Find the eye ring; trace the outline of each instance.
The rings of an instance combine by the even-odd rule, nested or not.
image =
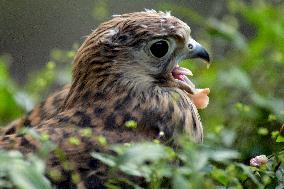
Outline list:
[[[192,44],[188,44],[188,46],[189,50],[193,50],[193,45]]]
[[[156,40],[152,43],[151,44],[149,48],[149,50],[152,56],[156,57],[157,58],[161,58],[168,54],[169,50],[169,43],[168,41],[163,39],[158,39],[160,40]]]

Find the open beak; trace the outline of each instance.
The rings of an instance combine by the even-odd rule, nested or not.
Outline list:
[[[192,76],[192,72],[188,69],[176,65],[171,72],[173,77],[178,84],[179,88],[189,93],[190,94],[195,94],[197,91],[194,84],[190,81],[187,76]],[[206,63],[208,68],[210,64],[210,58],[208,53],[201,45],[191,38],[187,46],[187,50],[185,58],[199,58],[203,60]]]
[[[199,58],[203,60],[207,63],[210,64],[210,58],[208,53],[199,43],[192,39],[189,41],[188,48],[188,52],[189,50],[188,57],[189,58]]]

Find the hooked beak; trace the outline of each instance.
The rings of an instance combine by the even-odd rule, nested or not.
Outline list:
[[[191,75],[192,77],[192,72],[188,69],[181,67],[174,61],[175,62],[174,66],[171,70],[172,78],[173,76],[175,83],[179,86],[177,87],[185,91],[190,94],[195,94],[197,91],[194,84],[188,79],[187,75]],[[190,38],[186,49],[185,47],[184,50],[183,59],[192,58],[200,58],[206,62],[207,64],[207,69],[210,65],[210,58],[208,53],[201,45],[191,38]]]
[[[188,48],[189,53],[188,56],[190,58],[199,58],[203,60],[208,64],[210,64],[210,58],[208,53],[199,43],[192,39],[189,41]]]

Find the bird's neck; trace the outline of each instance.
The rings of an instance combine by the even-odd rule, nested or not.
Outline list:
[[[131,67],[131,71],[127,66],[124,67],[116,68],[113,66],[105,65],[98,68],[86,69],[83,71],[73,71],[73,79],[71,87],[69,93],[66,98],[62,108],[63,110],[70,109],[76,107],[84,107],[92,105],[94,101],[99,100],[103,95],[104,100],[111,99],[111,95],[119,95],[123,93],[131,93],[138,96],[143,93],[150,92],[153,87],[155,79],[147,75],[145,71],[134,67],[136,66]]]

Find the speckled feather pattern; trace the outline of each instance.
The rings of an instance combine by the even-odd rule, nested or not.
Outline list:
[[[149,40],[160,37],[171,37],[183,44],[190,35],[190,28],[183,22],[167,13],[149,11],[147,12],[139,12],[115,16],[109,21],[103,23],[89,35],[76,54],[73,65],[72,82],[61,90],[53,94],[35,108],[24,117],[17,120],[3,130],[0,142],[1,147],[7,149],[17,149],[25,153],[34,152],[40,145],[29,135],[22,136],[16,133],[23,127],[31,127],[40,133],[47,133],[52,141],[65,151],[66,157],[75,164],[76,169],[80,174],[83,182],[76,186],[89,188],[90,183],[96,182],[99,186],[103,181],[103,176],[97,177],[95,175],[87,176],[92,171],[106,168],[98,163],[95,167],[93,163],[94,159],[88,154],[93,151],[103,151],[94,136],[104,135],[109,143],[116,143],[133,142],[157,139],[165,142],[173,138],[179,133],[185,132],[197,142],[202,142],[203,128],[198,113],[188,94],[179,87],[167,70],[163,70],[163,75],[149,73],[149,65],[143,62],[143,58],[136,54]],[[59,163],[55,156],[51,154],[48,163],[49,167],[60,167]],[[137,129],[130,129],[125,127],[125,123],[130,120],[137,122]],[[90,128],[94,137],[88,137],[82,136],[80,130]],[[71,145],[67,139],[74,136],[80,139],[80,145]],[[159,64],[154,64],[155,69],[160,70],[165,69]],[[162,137],[158,135],[161,131],[166,134]],[[175,60],[175,51],[171,60]]]

